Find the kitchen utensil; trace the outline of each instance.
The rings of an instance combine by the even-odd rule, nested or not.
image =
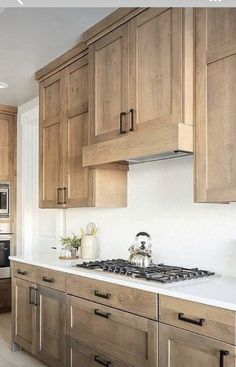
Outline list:
[[[149,267],[152,262],[151,240],[151,238],[149,234],[145,232],[140,232],[136,235],[134,244],[129,248],[130,253],[129,261],[137,266],[142,267]],[[143,240],[140,243],[139,240],[140,236],[141,237],[145,237],[147,240],[147,242]]]

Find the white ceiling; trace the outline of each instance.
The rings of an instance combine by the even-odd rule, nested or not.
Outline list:
[[[0,81],[8,84],[10,88],[4,89],[0,89],[0,104],[19,106],[38,95],[38,86],[34,79],[34,72],[77,44],[82,32],[113,11],[116,8],[7,8],[0,16]]]

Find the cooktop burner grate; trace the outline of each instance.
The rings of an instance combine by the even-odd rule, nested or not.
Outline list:
[[[162,264],[152,264],[148,267],[144,268],[139,267],[133,264],[126,260],[120,259],[113,259],[111,260],[92,261],[84,262],[75,266],[78,267],[92,270],[96,270],[124,275],[147,280],[152,281],[163,283],[169,283],[211,276],[215,274],[215,273],[205,270],[201,270],[197,268],[193,268],[189,269],[187,268]]]

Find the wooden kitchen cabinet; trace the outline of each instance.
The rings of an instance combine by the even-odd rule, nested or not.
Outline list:
[[[192,132],[194,104],[193,87],[193,9],[169,8],[149,8],[116,29],[96,40],[89,40],[89,67],[90,73],[89,96],[89,111],[90,141],[88,146],[84,147],[84,165],[100,164],[143,157],[171,151],[192,151]],[[165,140],[165,146],[160,142]]]
[[[196,149],[195,156],[195,198],[196,202],[209,202],[218,203],[236,201],[236,132],[235,128],[236,110],[235,98],[236,92],[236,9],[218,8],[208,8],[204,9],[196,9],[196,121],[195,144]]]
[[[8,279],[0,279],[0,295],[1,293],[0,302],[0,313],[10,312],[11,310],[11,278],[6,278]]]
[[[35,293],[36,284],[17,278],[13,277],[12,280],[12,341],[23,348],[29,352],[33,354],[35,353],[36,337],[36,316]]]
[[[88,56],[84,45],[82,57],[77,56],[77,60],[65,66],[58,72],[50,76],[46,75],[44,80],[40,81],[40,207],[45,208],[85,207],[89,206],[118,207],[127,206],[127,165],[123,164],[113,165],[107,165],[102,167],[89,169],[82,166],[82,149],[88,142],[89,129],[88,122]]]
[[[236,351],[234,346],[203,336],[170,326],[161,324],[159,326],[159,367],[227,367],[235,367],[235,353]]]
[[[158,333],[158,326],[157,322],[96,303],[70,296],[67,297],[67,334],[82,344],[114,358],[133,367],[157,367]]]
[[[47,365],[54,367],[61,367],[65,366],[66,350],[66,303],[65,305],[66,297],[65,293],[52,289],[40,286],[37,286],[37,302],[36,325],[37,334],[36,341],[36,356]]]
[[[13,181],[16,174],[15,164],[16,144],[16,119],[17,109],[13,107],[5,106],[0,106],[0,155],[1,159],[0,168],[0,181]]]

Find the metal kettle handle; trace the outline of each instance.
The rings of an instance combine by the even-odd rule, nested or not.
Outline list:
[[[145,236],[149,238],[150,240],[151,237],[148,233],[144,232],[139,232],[136,236],[137,239],[139,236]]]

